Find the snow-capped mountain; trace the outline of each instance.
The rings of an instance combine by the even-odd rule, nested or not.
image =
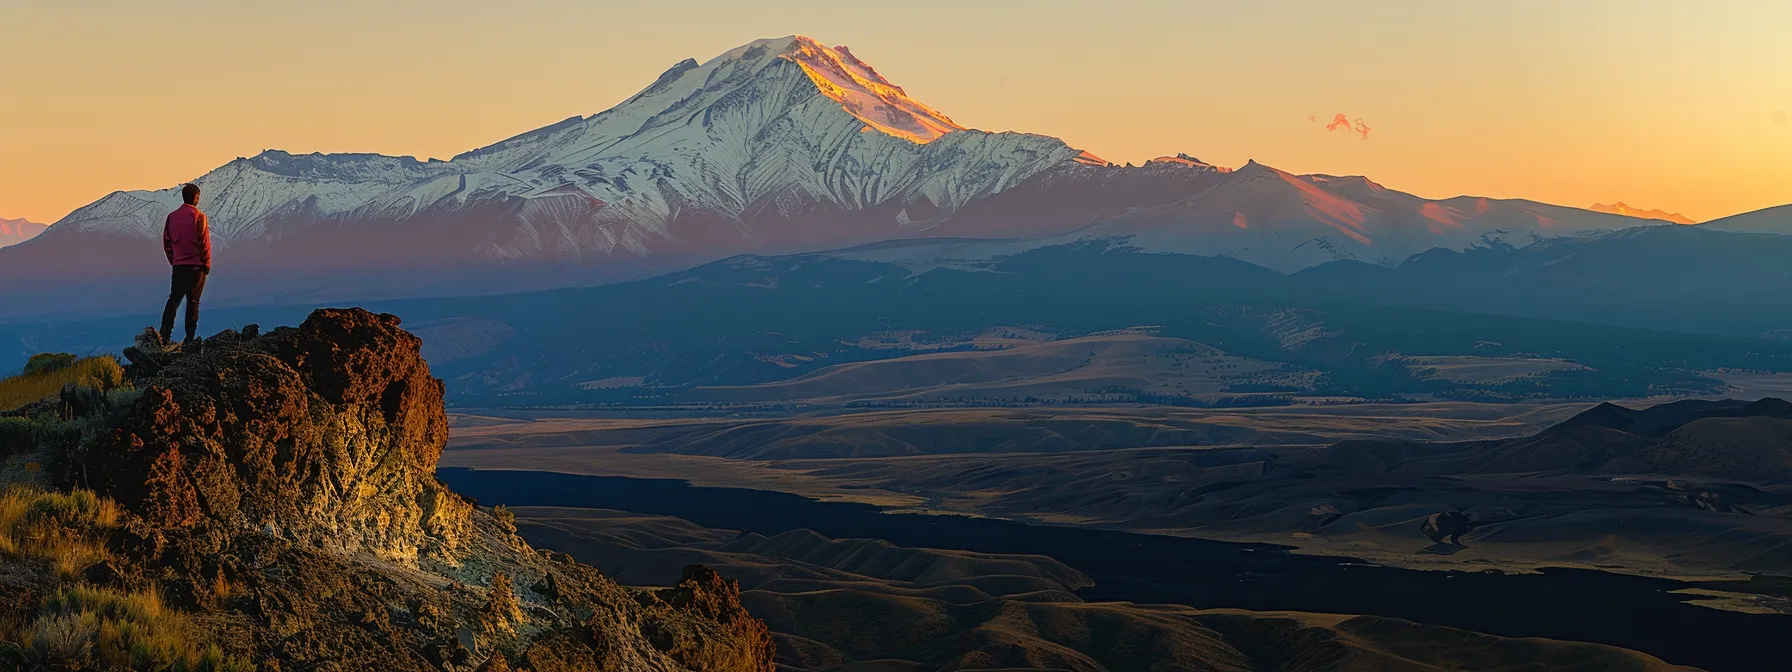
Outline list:
[[[1466,197],[1432,200],[1386,188],[1366,178],[1292,174],[1253,162],[1235,170],[1216,167],[1185,155],[1156,159],[1137,169],[1098,169],[1095,176],[1074,168],[1049,171],[1015,189],[976,204],[983,209],[1014,209],[1025,203],[1042,204],[1078,216],[1056,220],[1061,226],[1077,219],[1094,222],[1062,233],[995,240],[953,239],[897,245],[876,245],[829,252],[828,256],[900,264],[917,271],[943,267],[977,269],[987,262],[1031,249],[1074,243],[1092,243],[1151,252],[1231,257],[1286,274],[1343,259],[1391,267],[1429,250],[1502,246],[1521,247],[1540,241],[1664,223],[1521,200]]]
[[[47,225],[35,223],[22,218],[14,219],[0,218],[0,247],[5,247],[31,239],[44,231]]]
[[[1522,247],[1538,240],[1665,223],[1516,199],[1496,199],[1461,196],[1437,201],[1390,189],[1361,176],[1295,175],[1254,162],[1229,173],[1213,186],[1170,204],[1136,209],[1069,234],[1073,238],[1124,238],[1130,246],[1152,251],[1232,257],[1283,272],[1292,272],[1333,261],[1352,260],[1392,267],[1414,255],[1436,248],[1463,250],[1479,246],[1504,245]]]
[[[930,213],[949,212],[1083,154],[1052,137],[967,130],[905,94],[843,48],[829,48],[802,36],[753,42],[699,65],[692,59],[675,65],[644,90],[603,114],[573,118],[441,162],[369,155],[293,155],[275,150],[232,162],[199,179],[219,243],[235,246],[294,236],[325,222],[373,221],[424,225],[439,212],[498,202],[510,204],[510,220],[464,252],[473,258],[579,260],[615,254],[651,255],[660,248],[719,245],[748,248],[776,246],[790,235],[776,227],[753,227],[754,219],[795,219],[818,208],[860,211],[887,204],[915,205]],[[160,235],[161,217],[178,205],[178,188],[159,191],[117,192],[68,216],[58,229],[144,238]],[[900,227],[857,235],[847,223],[837,235],[845,240],[900,234]],[[924,227],[929,221],[909,217],[908,227]]]
[[[642,91],[601,114],[573,118],[441,161],[365,154],[297,155],[272,150],[234,161],[198,178],[212,223],[220,278],[207,296],[230,302],[305,301],[500,292],[628,279],[678,269],[738,254],[818,251],[902,238],[1056,239],[1063,236],[1124,236],[1147,248],[1236,256],[1288,271],[1341,257],[1386,262],[1424,249],[1636,225],[1640,220],[1530,203],[1459,199],[1435,202],[1383,189],[1361,178],[1298,177],[1253,164],[1233,173],[1182,154],[1123,169],[1047,135],[970,130],[908,95],[847,49],[794,36],[753,42],[704,62],[678,62]],[[178,186],[158,191],[118,191],[73,212],[31,243],[0,252],[0,275],[71,288],[65,276],[79,277],[88,308],[113,295],[133,304],[154,293],[133,284],[121,295],[109,281],[136,283],[160,267],[159,238],[163,217],[178,205]]]

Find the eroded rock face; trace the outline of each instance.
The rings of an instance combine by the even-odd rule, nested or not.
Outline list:
[[[441,382],[431,376],[417,338],[400,328],[398,317],[348,309],[315,311],[301,326],[263,334],[226,332],[184,351],[168,351],[147,340],[127,352],[132,379],[141,393],[80,459],[85,484],[122,504],[132,515],[117,583],[156,585],[182,607],[210,614],[217,638],[251,660],[279,662],[284,669],[493,670],[772,670],[775,650],[767,627],[740,607],[738,585],[703,567],[688,568],[679,587],[659,590],[627,589],[565,555],[533,550],[507,524],[438,483],[433,471],[448,437]]]
[[[448,436],[440,381],[432,377],[420,355],[421,341],[400,328],[398,318],[357,309],[317,311],[298,328],[283,328],[257,338],[216,337],[196,352],[172,358],[152,375],[135,382],[143,392],[111,436],[96,447],[90,478],[95,488],[140,511],[156,526],[197,532],[217,542],[250,528],[284,538],[313,540],[339,553],[366,552],[383,559],[414,565],[422,554],[452,565],[472,507],[436,482],[432,471]]]

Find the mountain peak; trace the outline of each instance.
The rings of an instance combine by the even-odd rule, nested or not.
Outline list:
[[[829,47],[809,37],[794,35],[771,43],[785,43],[776,56],[800,66],[822,94],[838,102],[844,110],[872,128],[887,134],[924,144],[950,132],[966,129],[937,110],[909,97],[903,89],[888,80],[844,46]]]
[[[909,97],[903,88],[894,84],[845,46],[828,46],[820,41],[800,34],[760,39],[732,49],[701,64],[689,58],[671,67],[652,84],[616,108],[598,115],[598,119],[615,113],[623,107],[664,94],[674,109],[682,109],[682,98],[695,90],[725,90],[766,73],[775,73],[775,65],[783,63],[797,66],[820,94],[833,100],[846,112],[865,125],[863,131],[873,130],[922,145],[963,127],[939,111]],[[656,108],[662,103],[650,103]]]
[[[1232,171],[1237,177],[1248,177],[1258,175],[1270,175],[1292,180],[1293,175],[1279,169],[1257,162],[1253,159],[1248,159],[1246,164]]]
[[[1672,222],[1678,224],[1696,224],[1696,221],[1679,214],[1657,209],[1646,210],[1628,205],[1621,201],[1617,201],[1611,204],[1595,203],[1587,209],[1597,212],[1647,219],[1654,219]]]

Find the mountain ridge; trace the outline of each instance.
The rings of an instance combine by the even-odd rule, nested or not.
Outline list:
[[[801,253],[901,238],[1055,238],[1095,224],[1144,230],[1138,242],[1183,252],[1236,256],[1286,272],[1340,258],[1388,264],[1435,246],[1459,249],[1487,238],[1522,241],[1654,222],[1521,201],[1432,201],[1382,188],[1366,179],[1294,175],[1256,164],[1231,172],[1181,154],[1135,168],[1115,166],[1049,135],[971,130],[913,98],[849,50],[790,35],[752,42],[705,61],[681,60],[636,94],[602,113],[569,118],[442,161],[367,154],[294,154],[276,149],[236,159],[199,178],[219,253],[219,269],[235,277],[212,291],[224,303],[264,300],[269,293],[316,300],[353,300],[493,293],[608,283],[683,269],[734,255]],[[161,261],[146,242],[159,236],[162,215],[178,206],[177,189],[115,192],[68,215],[24,248],[0,254],[0,276],[40,289],[8,298],[22,314],[71,308],[57,297],[80,291],[89,309],[116,308],[148,298],[126,299],[119,289],[160,270]],[[90,305],[117,296],[118,306]]]
[[[1785,235],[1792,235],[1792,204],[1770,207],[1709,221],[1700,226],[1714,230],[1742,233]]]

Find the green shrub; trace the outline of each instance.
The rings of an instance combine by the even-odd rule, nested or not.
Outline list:
[[[109,392],[124,387],[126,383],[124,370],[121,364],[112,356],[90,358],[84,367],[84,374],[75,384],[94,388],[103,392]]]
[[[82,438],[82,423],[75,421],[67,421],[51,419],[35,419],[33,423],[32,441],[35,449],[66,453],[76,451]]]
[[[0,457],[30,452],[35,449],[34,433],[36,424],[27,418],[7,417],[0,417]]]
[[[23,370],[23,375],[37,375],[67,369],[77,361],[76,355],[65,353],[40,353],[29,358]]]
[[[36,460],[60,468],[72,468],[78,460],[84,434],[83,423],[52,418],[32,418],[0,417],[0,458],[38,453]]]
[[[37,482],[40,474],[44,485],[71,487],[84,483],[91,438],[103,434],[110,426],[104,414],[72,420],[65,420],[49,414],[30,418],[0,417],[0,460],[11,458],[28,460],[34,465],[30,482]],[[133,391],[117,391],[110,395],[83,398],[105,400],[108,409],[125,408],[137,393]],[[17,479],[0,474],[0,484]]]
[[[79,476],[85,456],[82,446],[84,422],[49,418],[33,418],[32,436],[30,448],[40,463],[45,477],[49,479],[49,483],[68,485],[79,482]]]

